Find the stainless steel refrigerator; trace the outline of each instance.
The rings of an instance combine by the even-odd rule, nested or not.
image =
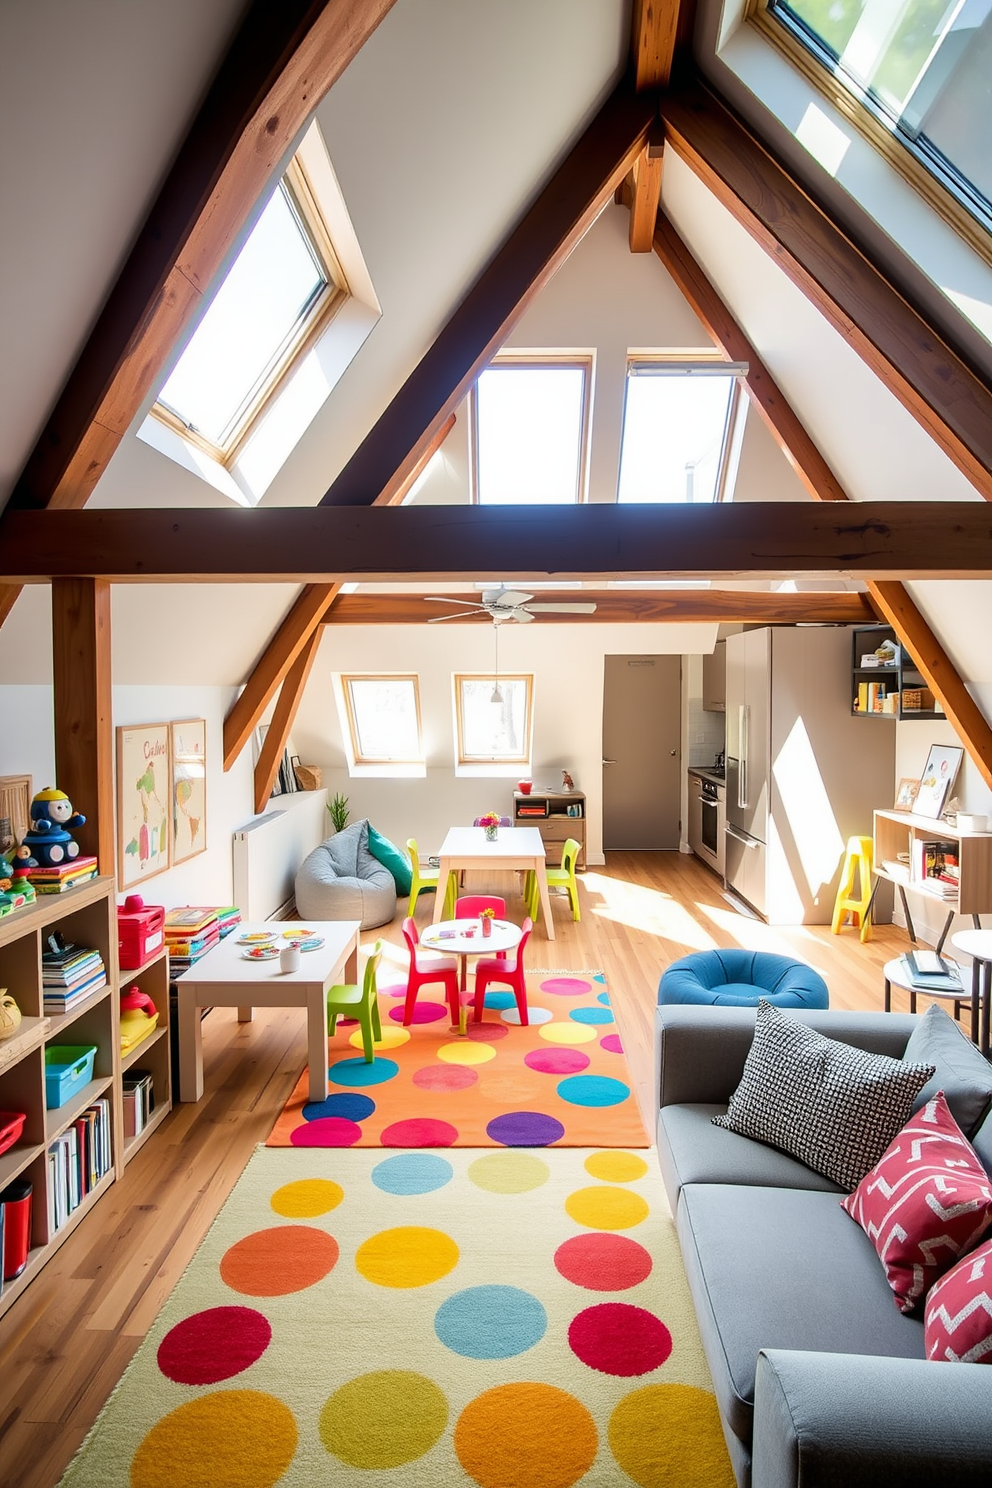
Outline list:
[[[873,809],[891,800],[895,773],[895,726],[892,717],[852,716],[851,632],[848,628],[807,626],[757,629],[730,636],[727,641],[727,771],[726,884],[771,923],[829,923],[847,837],[871,834]]]

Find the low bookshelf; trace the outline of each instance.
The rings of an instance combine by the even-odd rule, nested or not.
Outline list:
[[[570,837],[580,843],[576,867],[584,871],[586,864],[586,799],[584,793],[578,791],[564,792],[535,790],[528,795],[516,790],[513,795],[513,826],[536,826],[539,830],[546,847],[549,863],[555,867],[560,859],[563,845]]]
[[[894,810],[875,810],[874,815],[874,870],[878,877],[893,882],[900,893],[911,939],[915,941],[915,932],[905,893],[907,888],[933,898],[947,908],[948,914],[941,940],[941,946],[955,914],[971,915],[978,927],[978,915],[992,912],[992,833],[966,833],[942,820]],[[925,871],[928,844],[944,844],[956,850],[957,891],[952,884],[928,883]],[[900,860],[899,854],[908,855],[909,862]]]
[[[33,1192],[27,1265],[20,1275],[2,1284],[0,1311],[2,1316],[123,1171],[116,903],[113,879],[102,876],[59,895],[39,895],[38,900],[0,919],[0,985],[13,995],[23,1015],[15,1035],[0,1042],[0,1109],[25,1114],[25,1123],[19,1139],[0,1156],[0,1190],[18,1179],[28,1179]],[[109,1120],[109,1168],[95,1181],[92,1173],[80,1182],[79,1203],[54,1223],[55,1177],[49,1153],[77,1122],[87,1122],[87,1111],[101,1105],[101,1130]],[[52,931],[59,931],[66,941],[99,952],[105,971],[105,984],[86,994],[62,1013],[45,1015],[42,955]],[[47,1106],[45,1051],[64,1046],[96,1048],[91,1075],[58,1107]],[[90,1118],[90,1145],[96,1138],[97,1124]]]

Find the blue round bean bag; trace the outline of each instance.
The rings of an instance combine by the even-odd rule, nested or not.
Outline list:
[[[829,1004],[828,987],[818,972],[801,962],[781,955],[737,949],[693,953],[671,964],[663,973],[658,988],[658,1004],[688,1004],[754,1007],[763,998],[780,1008],[827,1008]]]

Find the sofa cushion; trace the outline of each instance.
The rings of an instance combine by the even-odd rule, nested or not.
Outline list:
[[[992,1363],[992,1241],[988,1241],[963,1258],[932,1287],[927,1296],[924,1322],[927,1359],[944,1362]]]
[[[934,1072],[933,1064],[911,1064],[880,1055],[872,1055],[821,1034],[763,1000],[757,1012],[754,1039],[739,1087],[731,1097],[727,1115],[714,1117],[715,1124],[782,1149],[851,1191],[879,1159],[909,1115],[916,1095]]]
[[[919,1020],[907,1044],[904,1057],[907,1062],[932,1063],[936,1066],[935,1074],[916,1098],[913,1109],[920,1110],[939,1090],[943,1090],[951,1113],[964,1135],[970,1140],[987,1116],[992,1105],[992,1067],[977,1048],[942,1007],[934,1002]]]
[[[713,1104],[683,1104],[663,1107],[658,1114],[658,1156],[673,1212],[677,1205],[679,1189],[686,1183],[739,1183],[759,1186],[803,1189],[840,1194],[844,1191],[830,1180],[778,1149],[714,1125],[712,1117],[724,1114],[727,1107]]]
[[[909,1120],[853,1194],[842,1201],[842,1208],[861,1226],[877,1250],[898,1306],[905,1312],[912,1310],[936,1279],[975,1245],[992,1221],[992,1188],[987,1174],[950,1113],[944,1094],[940,1092]]]
[[[842,1212],[835,1194],[741,1185],[689,1184],[682,1191],[676,1220],[686,1271],[721,1414],[735,1434],[748,1444],[751,1438],[756,1361],[759,1349],[777,1348],[923,1359],[923,1319],[898,1312],[870,1241]]]
[[[409,897],[412,885],[412,871],[409,858],[390,841],[377,831],[370,823],[368,829],[368,850],[392,875],[398,897]]]

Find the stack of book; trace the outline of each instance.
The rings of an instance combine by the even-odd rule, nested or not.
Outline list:
[[[139,1069],[133,1069],[124,1076],[122,1084],[123,1094],[124,1128],[125,1139],[136,1136],[145,1128],[154,1108],[153,1077],[150,1071]]]
[[[170,977],[179,976],[216,945],[220,939],[220,923],[216,907],[203,907],[185,906],[166,911],[164,930],[165,941],[169,956]]]
[[[97,876],[98,864],[96,856],[80,856],[59,865],[50,867],[37,866],[27,870],[26,879],[34,888],[37,894],[56,894],[65,892]]]
[[[241,923],[241,912],[237,906],[182,906],[166,912],[164,928],[165,943],[169,953],[170,978],[180,975]]]
[[[900,958],[901,969],[912,986],[921,991],[946,992],[954,993],[959,992],[964,996],[964,990],[959,966],[954,962],[933,952],[923,951],[909,951]]]
[[[112,1160],[111,1137],[111,1103],[109,1098],[102,1098],[93,1102],[48,1148],[48,1179],[49,1227],[52,1233],[59,1229],[110,1168]]]
[[[959,846],[957,842],[917,839],[913,844],[912,884],[945,901],[956,901],[959,896]]]
[[[67,943],[59,936],[53,935],[48,940],[49,949],[42,954],[43,1010],[46,1015],[64,1014],[85,997],[106,985],[106,973],[102,956],[98,950]]]
[[[887,687],[885,682],[859,682],[858,691],[855,701],[855,708],[858,713],[880,713],[885,711],[884,705],[887,694]]]

